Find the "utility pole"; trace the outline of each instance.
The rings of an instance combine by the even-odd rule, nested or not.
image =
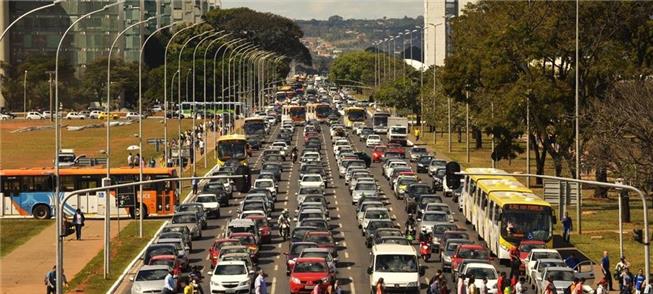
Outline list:
[[[52,87],[53,81],[52,75],[54,74],[54,71],[46,71],[46,74],[48,74],[49,78],[48,82],[49,86],[49,108],[51,115],[53,112],[53,107],[52,103],[53,95],[53,91]],[[50,119],[51,123],[53,120],[53,116],[51,116]]]
[[[24,111],[26,117],[27,115],[27,89],[26,85],[27,79],[27,75],[28,71],[26,69],[24,72],[23,88],[24,100]]]

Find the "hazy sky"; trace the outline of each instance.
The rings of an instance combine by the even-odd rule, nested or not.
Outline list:
[[[222,0],[223,7],[227,8],[242,7],[247,7],[259,11],[275,13],[293,19],[326,19],[330,16],[338,14],[344,18],[374,19],[384,17],[395,18],[407,16],[412,17],[423,15],[423,0]]]

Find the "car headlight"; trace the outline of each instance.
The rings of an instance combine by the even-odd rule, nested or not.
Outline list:
[[[444,261],[450,263],[451,261],[451,257],[447,255],[444,255]]]
[[[140,285],[136,284],[135,284],[133,288],[135,292],[141,292],[141,290],[142,290]]]
[[[245,286],[249,283],[248,282],[247,280],[241,282],[240,281],[239,286]]]
[[[210,282],[211,286],[219,286],[220,284],[221,283],[211,280]]]
[[[409,282],[407,285],[407,287],[418,287],[419,285],[420,284],[416,281],[412,282]]]
[[[299,278],[293,277],[290,279],[291,283],[297,284],[301,284],[301,280],[297,279]]]

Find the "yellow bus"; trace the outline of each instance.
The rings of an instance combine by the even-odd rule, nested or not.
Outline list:
[[[554,221],[553,211],[550,204],[535,194],[514,177],[493,175],[485,176],[469,175],[464,177],[464,182],[461,196],[463,203],[463,212],[467,221],[472,223],[479,236],[485,240],[490,250],[500,259],[510,259],[509,250],[512,246],[518,246],[522,240],[530,240],[543,241],[548,247],[552,247],[552,229]],[[481,173],[507,173],[503,170],[488,168],[470,168],[463,171],[470,174]]]
[[[365,121],[367,117],[367,113],[365,109],[366,108],[358,107],[349,107],[344,110],[344,124],[346,128],[351,128],[354,122],[363,122]]]
[[[243,165],[247,165],[248,159],[251,153],[250,147],[249,146],[245,135],[235,134],[229,134],[221,137],[217,139],[216,145],[217,157],[217,164],[220,166],[224,165],[226,161],[231,160],[237,160]]]

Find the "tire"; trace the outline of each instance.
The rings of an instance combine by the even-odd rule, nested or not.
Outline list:
[[[140,214],[139,204],[137,203],[134,208],[130,209],[130,214],[133,219],[138,219]],[[144,209],[144,213],[143,218],[145,219],[147,218],[149,214],[147,208],[148,207],[144,205],[143,208]]]
[[[50,219],[51,217],[51,211],[50,209],[47,205],[41,204],[35,206],[32,210],[32,214],[35,219],[42,219],[40,220],[46,219]]]

